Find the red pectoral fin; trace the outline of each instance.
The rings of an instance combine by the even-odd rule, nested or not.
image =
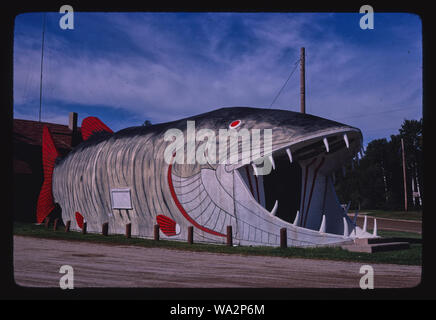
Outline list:
[[[79,227],[80,228],[82,229],[83,227],[84,218],[83,217],[79,212],[75,212],[75,216],[77,224]]]
[[[177,227],[176,229],[177,224],[175,221],[168,217],[164,215],[158,215],[156,218],[159,227],[164,234],[168,236],[173,236],[177,234],[178,232]]]

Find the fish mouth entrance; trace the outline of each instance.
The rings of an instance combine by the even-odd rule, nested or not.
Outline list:
[[[256,175],[253,165],[246,165],[237,169],[239,173],[255,201],[259,203],[263,208],[277,217],[289,223],[293,223],[294,220],[300,207],[302,176],[302,169],[298,161],[291,162],[285,150],[280,150],[272,153],[275,168],[268,175]]]
[[[258,175],[258,168],[255,163],[259,163],[258,161],[236,168],[247,188],[250,192],[253,200],[262,206],[266,212],[279,218],[288,223],[294,223],[297,213],[300,209],[302,189],[302,172],[304,167],[313,159],[322,156],[330,159],[329,163],[330,171],[338,170],[347,161],[355,156],[361,149],[361,136],[360,131],[352,131],[340,131],[328,136],[321,136],[301,141],[295,144],[288,145],[275,150],[268,156],[263,159],[271,162],[272,168],[271,173],[264,175]]]

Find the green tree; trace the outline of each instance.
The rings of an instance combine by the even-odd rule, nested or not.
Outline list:
[[[413,206],[412,195],[412,180],[416,191],[418,187],[421,194],[421,199],[423,202],[423,174],[422,167],[423,169],[422,156],[422,137],[423,125],[422,118],[419,120],[405,120],[399,130],[399,136],[403,139],[404,143],[405,155],[407,183],[408,204]],[[415,202],[415,206],[419,208],[419,201]]]
[[[151,121],[147,120],[146,119],[142,125],[143,126],[147,127],[152,125]]]
[[[360,175],[362,180],[361,185],[362,198],[365,199],[364,206],[366,207],[370,206],[376,208],[384,208],[389,201],[391,189],[389,183],[389,175],[387,167],[388,159],[387,149],[389,142],[384,138],[382,139],[377,139],[370,142],[367,146],[365,156],[361,161],[361,165],[359,167]]]
[[[352,202],[351,208],[380,209],[395,209],[400,210],[404,208],[404,189],[402,160],[401,139],[404,140],[406,159],[406,183],[408,198],[408,207],[412,207],[412,179],[415,190],[419,189],[423,201],[423,190],[422,133],[423,127],[422,120],[404,120],[398,134],[390,136],[390,141],[384,138],[371,141],[367,146],[365,154],[359,162],[354,162],[354,172],[349,163],[345,168],[346,176],[336,173],[336,190],[341,203]],[[418,198],[414,207],[420,208]]]

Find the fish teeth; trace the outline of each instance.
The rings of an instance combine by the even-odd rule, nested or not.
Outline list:
[[[373,233],[373,237],[377,237],[377,222],[375,218],[372,220],[374,220]]]
[[[276,200],[273,208],[270,213],[271,215],[275,216],[278,208],[278,200]]]
[[[349,142],[347,134],[345,133],[343,136],[343,138],[345,142],[347,148],[349,148]]]
[[[325,233],[326,229],[326,218],[324,214],[322,217],[321,227],[320,225],[319,232],[321,233]]]
[[[255,164],[253,163],[252,162],[252,167],[255,175],[258,176],[257,168]]]
[[[343,217],[344,231],[343,235],[344,237],[348,237],[349,236],[348,225],[347,221],[345,217]]]
[[[293,226],[297,226],[299,218],[300,218],[300,213],[298,209],[297,212],[297,213],[293,223]]]
[[[289,158],[291,164],[293,162],[292,158],[292,154],[291,153],[290,148],[286,148],[286,152]]]
[[[273,169],[274,171],[275,169],[275,163],[272,155],[269,155],[268,158],[272,165]]]
[[[328,141],[326,137],[324,137],[323,140],[325,147],[327,152],[329,152],[329,148]]]

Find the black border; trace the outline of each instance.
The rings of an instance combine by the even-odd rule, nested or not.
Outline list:
[[[291,308],[287,300],[299,300],[374,299],[434,299],[433,287],[436,283],[434,273],[436,269],[433,257],[435,217],[431,209],[423,211],[423,259],[422,282],[416,288],[400,289],[378,289],[372,290],[350,289],[257,289],[250,288],[238,289],[165,289],[158,288],[130,289],[105,288],[81,289],[72,290],[25,288],[15,284],[13,276],[12,223],[12,206],[11,187],[13,175],[12,159],[13,85],[13,44],[14,22],[16,15],[26,12],[56,11],[64,4],[69,4],[77,11],[187,11],[191,12],[208,11],[262,12],[357,12],[362,4],[371,4],[376,12],[407,12],[416,14],[421,18],[423,30],[423,96],[424,142],[424,183],[426,187],[427,205],[434,192],[432,162],[428,160],[431,149],[431,134],[433,118],[431,107],[426,108],[433,105],[428,93],[429,72],[432,61],[430,51],[432,11],[429,5],[418,7],[418,3],[408,3],[409,7],[399,7],[397,3],[393,6],[373,2],[353,5],[327,1],[312,7],[307,3],[289,2],[287,6],[267,7],[256,8],[239,6],[223,8],[219,7],[193,7],[186,3],[182,6],[153,7],[145,3],[128,4],[124,2],[78,3],[71,1],[61,3],[53,1],[39,1],[28,3],[19,2],[10,4],[6,10],[2,12],[0,29],[3,35],[2,62],[3,78],[2,93],[2,153],[8,156],[3,156],[6,181],[2,194],[3,211],[0,226],[1,260],[0,279],[0,299],[26,300],[57,299],[65,300],[118,299],[148,300],[148,305],[156,310],[168,309],[178,303],[186,305],[211,305],[218,302],[256,304],[264,304],[267,313],[269,306],[285,310]]]

